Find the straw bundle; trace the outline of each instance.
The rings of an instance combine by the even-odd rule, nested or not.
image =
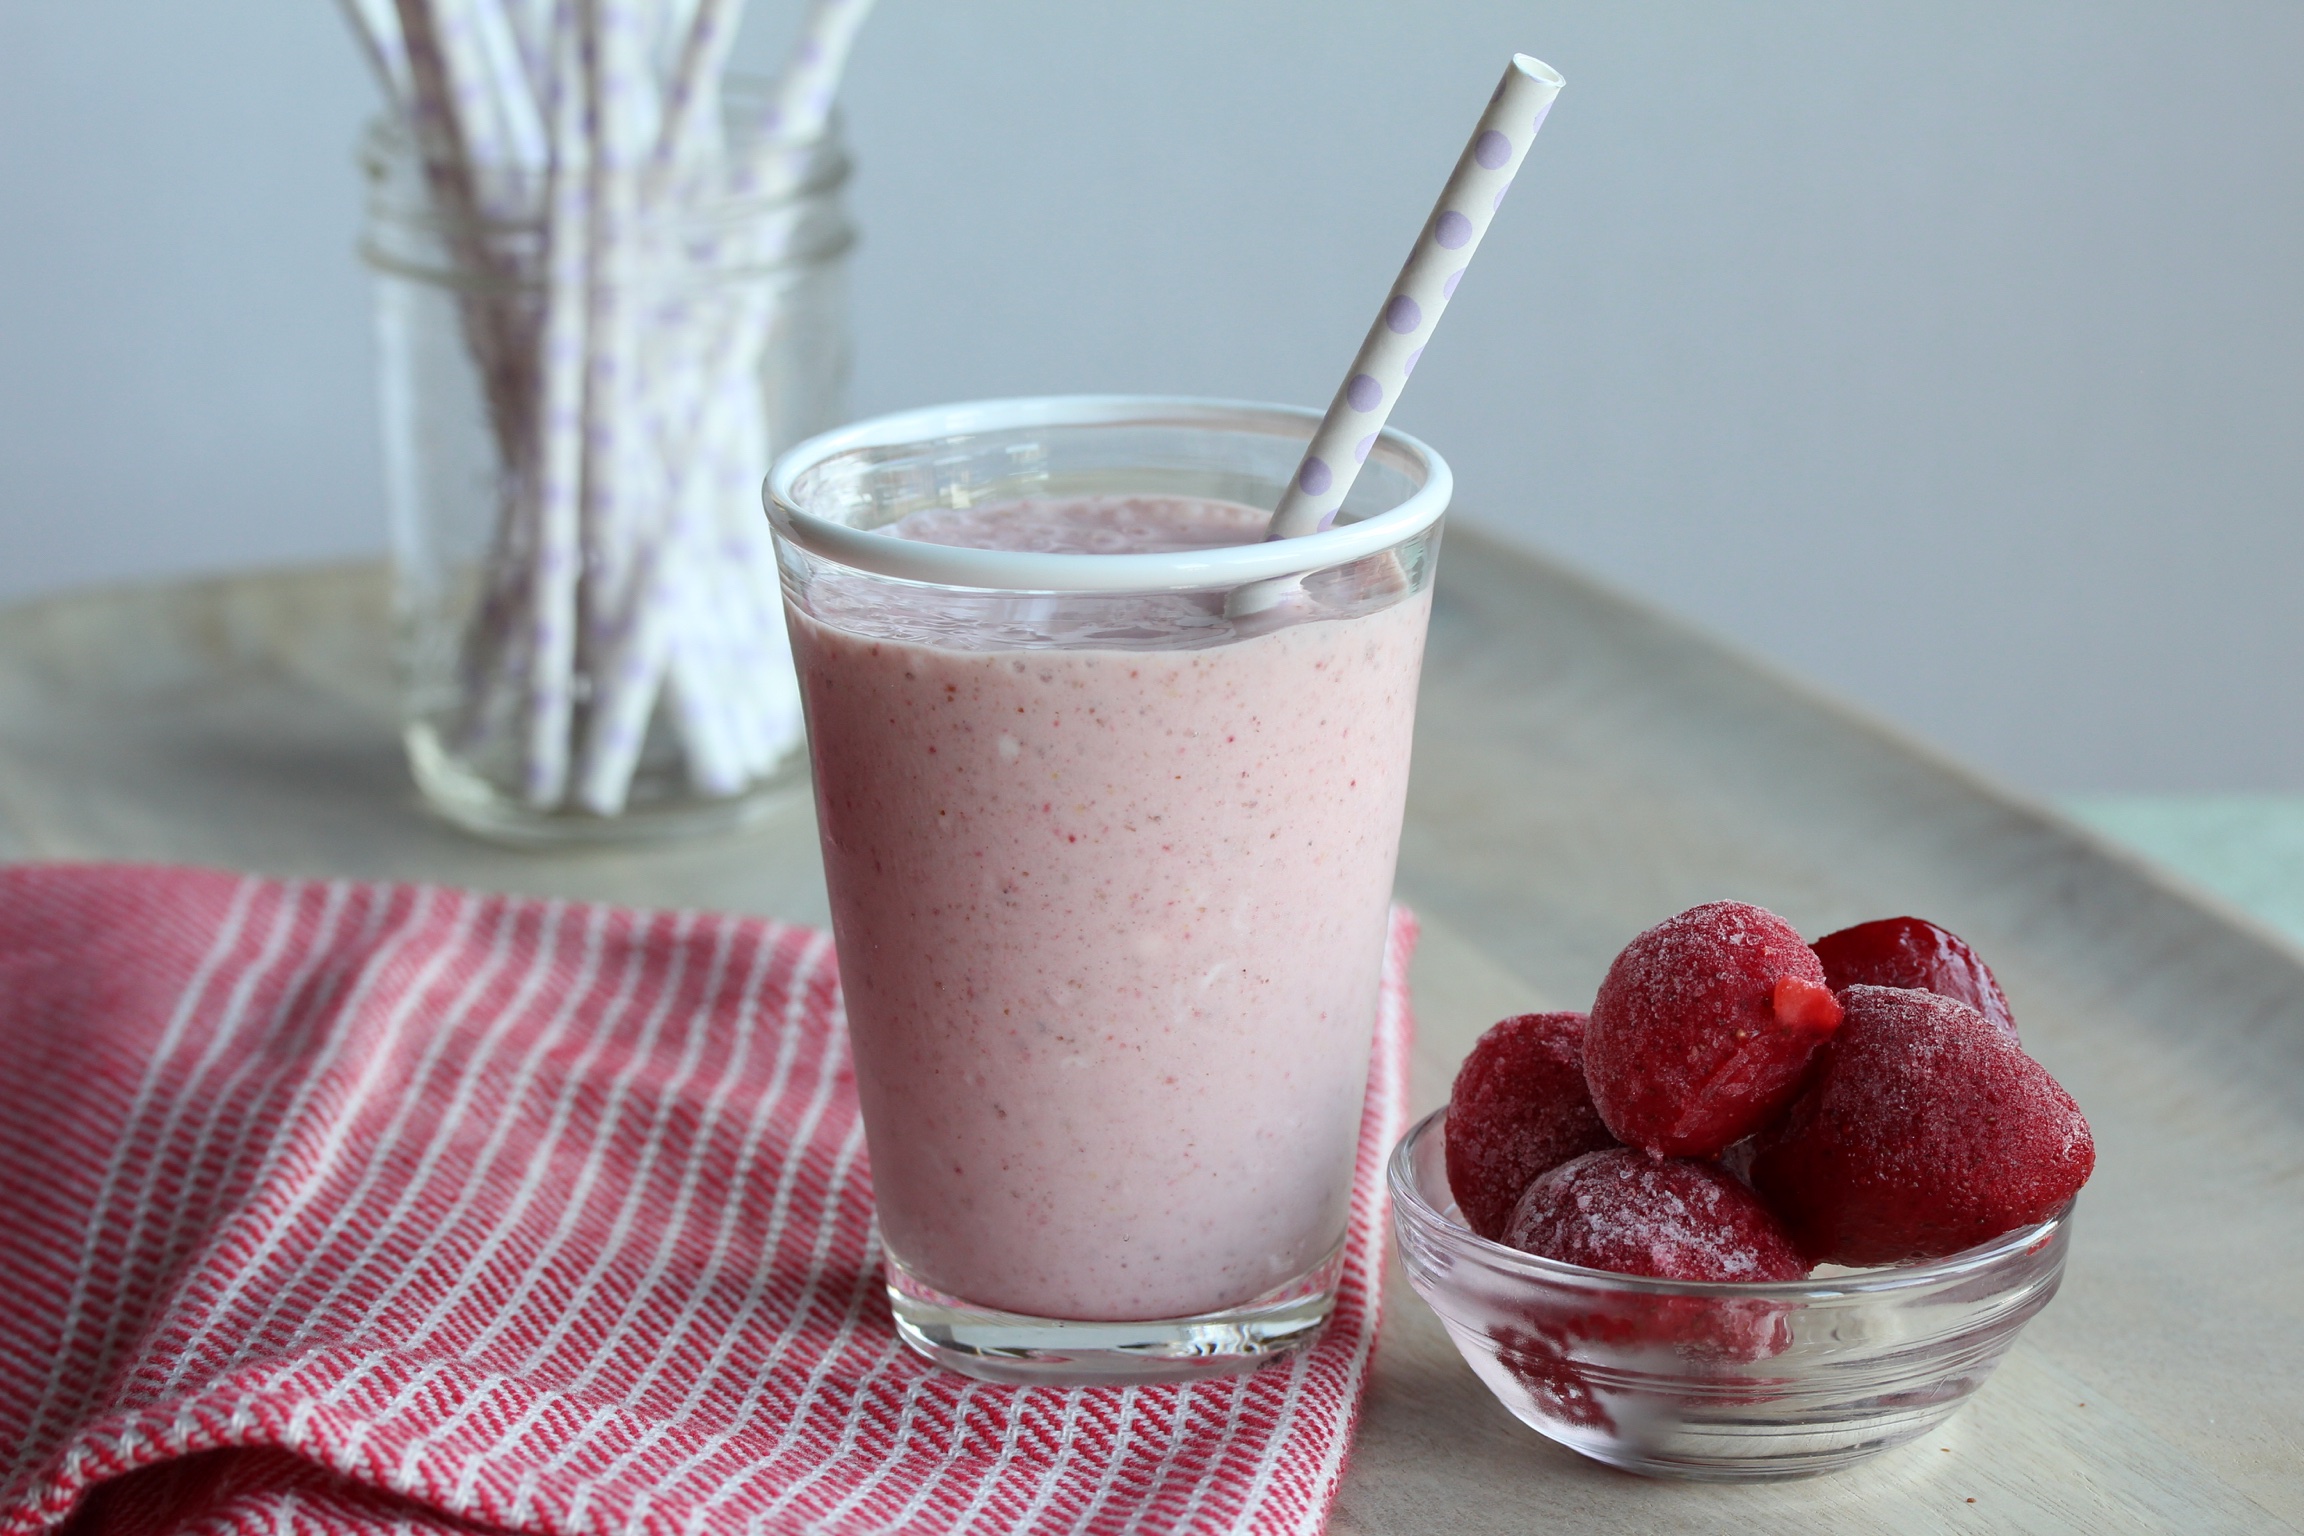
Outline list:
[[[462,641],[458,751],[515,742],[520,798],[537,810],[622,811],[653,719],[675,731],[693,790],[708,797],[734,794],[766,773],[798,743],[800,721],[768,532],[754,499],[769,457],[757,364],[775,315],[772,285],[700,281],[711,273],[773,266],[790,223],[709,218],[735,198],[764,204],[792,191],[825,125],[850,44],[871,0],[818,0],[758,122],[729,132],[721,83],[741,0],[342,0],[390,101],[411,134],[456,265],[480,278],[459,296],[463,337],[481,379],[504,487],[472,622]]]

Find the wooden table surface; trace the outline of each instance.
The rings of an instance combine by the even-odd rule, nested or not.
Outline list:
[[[1450,532],[1426,672],[1398,890],[1427,921],[1414,979],[1421,1024],[1416,1109],[1440,1103],[1456,1059],[1495,1016],[1536,1005],[1585,1006],[1609,958],[1629,935],[1686,905],[1727,896],[1763,903],[1812,934],[1871,916],[1917,911],[1966,934],[1994,964],[2038,1054],[2089,1112],[2101,1161],[2080,1208],[2065,1288],[1979,1395],[1936,1435],[1850,1471],[1797,1483],[1736,1487],[1644,1481],[1585,1462],[1518,1425],[1480,1386],[1395,1271],[1367,1414],[1332,1527],[1339,1532],[2304,1531],[2304,956],[2252,921],[1896,736],[1618,597],[1457,527]],[[0,611],[0,859],[123,858],[194,862],[276,874],[431,880],[489,889],[826,919],[812,815],[798,796],[754,836],[711,845],[577,854],[516,853],[474,842],[426,817],[409,789],[393,722],[381,573],[356,566],[68,597]]]

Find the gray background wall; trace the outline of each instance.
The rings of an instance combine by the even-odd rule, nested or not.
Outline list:
[[[1663,603],[2023,784],[2040,790],[2304,789],[2304,126],[2293,81],[2304,11],[2287,0],[1606,4],[1449,0],[1184,0],[1127,6],[1044,0],[884,0],[852,67],[846,110],[859,157],[858,410],[978,394],[1119,388],[1323,401],[1509,50],[1538,52],[1571,83],[1396,420],[1452,457],[1463,512]],[[375,98],[332,6],[309,0],[194,7],[144,0],[0,4],[0,600],[74,585],[371,552],[383,539],[351,142]],[[745,51],[772,64],[792,8],[762,0]]]

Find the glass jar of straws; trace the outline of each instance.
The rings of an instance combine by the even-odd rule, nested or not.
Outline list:
[[[703,187],[651,184],[651,168],[554,178],[534,170],[449,186],[398,119],[377,123],[362,144],[368,210],[362,253],[374,276],[384,459],[392,526],[404,741],[420,793],[447,820],[494,839],[541,846],[730,831],[773,809],[801,781],[806,757],[760,484],[774,452],[843,420],[850,354],[845,267],[855,236],[842,199],[850,167],[834,121],[805,141],[745,139],[763,115],[753,94],[729,85],[729,154]]]

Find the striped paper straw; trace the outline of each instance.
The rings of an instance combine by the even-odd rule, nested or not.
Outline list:
[[[1515,55],[1313,438],[1269,524],[1267,538],[1299,537],[1330,526],[1420,357],[1564,81],[1551,67],[1527,55]]]

